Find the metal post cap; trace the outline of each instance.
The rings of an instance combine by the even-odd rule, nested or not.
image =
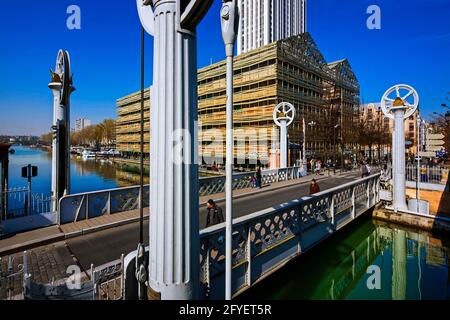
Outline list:
[[[392,87],[387,90],[384,94],[381,101],[381,108],[383,112],[388,118],[393,119],[394,117],[393,111],[403,108],[406,109],[404,118],[406,119],[415,113],[419,105],[419,96],[416,90],[412,87],[408,85],[403,84],[399,84]]]
[[[280,121],[286,120],[287,121],[286,126],[290,126],[294,120],[296,114],[294,106],[290,103],[286,102],[282,102],[276,106],[273,112],[273,118],[276,125],[281,127],[281,125],[282,125]]]

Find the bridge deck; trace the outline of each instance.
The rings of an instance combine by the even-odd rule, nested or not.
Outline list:
[[[139,214],[139,210],[133,210],[123,213],[114,214],[68,224],[59,227],[54,226],[15,235],[8,239],[0,240],[0,257],[17,252],[18,257],[25,248],[17,248],[13,251],[8,252],[8,244],[25,244],[32,239],[44,236],[49,239],[53,239],[52,243],[44,242],[34,249],[29,250],[31,255],[35,252],[40,252],[45,248],[45,252],[52,252],[57,249],[65,252],[74,258],[69,262],[78,264],[87,274],[92,263],[97,266],[119,258],[122,253],[127,253],[135,250],[137,245],[139,225],[137,221]],[[313,177],[306,177],[298,180],[276,183],[260,190],[250,189],[235,190],[235,218],[239,217],[309,194],[309,182]],[[357,173],[350,173],[340,176],[329,177],[323,176],[317,178],[322,189],[323,190],[341,185],[355,179],[360,175]],[[48,259],[43,256],[35,261],[36,267],[32,272],[33,279],[48,279],[39,274],[40,270],[44,270],[47,274],[52,272],[44,269],[53,267],[46,265]],[[217,194],[213,196],[201,197],[200,202],[204,203],[210,198],[215,198],[224,209],[223,194]],[[206,213],[204,206],[200,211],[200,225],[203,229]],[[148,218],[144,226],[145,239],[148,239]],[[135,219],[135,222],[122,223],[127,219]],[[61,266],[58,266],[58,272],[52,273],[61,275]],[[111,229],[114,223],[121,226]],[[97,227],[102,231],[91,232]],[[148,217],[148,208],[145,213]],[[42,269],[38,266],[46,266]],[[109,225],[109,229],[104,226]]]

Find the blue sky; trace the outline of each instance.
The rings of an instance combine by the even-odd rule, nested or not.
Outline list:
[[[19,1],[3,1],[0,5],[0,134],[40,134],[49,131],[52,117],[52,95],[47,86],[50,79],[49,68],[54,68],[57,51],[61,48],[68,49],[71,55],[76,91],[72,96],[72,120],[83,116],[98,122],[105,118],[115,118],[115,99],[139,89],[140,79],[139,41],[140,27],[134,0],[107,1],[103,0],[23,0]],[[361,84],[361,95],[364,103],[378,101],[387,88],[398,83],[412,84],[420,93],[422,110],[425,116],[441,109],[440,105],[450,93],[450,22],[450,0],[339,0],[308,0],[308,28],[327,61],[348,58]],[[218,19],[221,0],[216,1],[198,29],[198,67],[224,59],[224,52]],[[367,7],[374,4],[381,8],[382,30],[370,30],[366,28]],[[74,4],[81,8],[81,30],[70,30],[66,29],[67,7]],[[150,86],[152,70],[152,39],[147,37],[146,84]]]

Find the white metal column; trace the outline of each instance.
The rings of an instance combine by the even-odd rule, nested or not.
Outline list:
[[[154,0],[153,4],[154,16],[154,59],[151,115],[150,168],[150,207],[151,217],[150,222],[149,283],[152,298],[165,300],[188,299],[199,299],[199,263],[198,170],[197,111],[196,40],[195,33],[187,30],[181,30],[177,2],[170,0]],[[182,150],[173,146],[182,146]]]
[[[57,156],[58,142],[55,133],[52,140],[52,160],[51,183],[52,211],[57,211],[57,202],[58,201],[57,188],[58,161]],[[64,115],[63,109],[60,103],[60,91],[62,87],[62,83],[52,79],[48,86],[51,90],[53,94],[53,117],[52,126],[56,129],[58,121],[62,119]]]

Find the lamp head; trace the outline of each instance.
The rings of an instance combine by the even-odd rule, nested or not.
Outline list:
[[[221,17],[221,21],[222,35],[224,43],[226,47],[226,54],[228,57],[233,56],[234,52],[234,47],[239,26],[239,14],[236,2],[236,0],[223,0],[221,12],[220,13]]]

